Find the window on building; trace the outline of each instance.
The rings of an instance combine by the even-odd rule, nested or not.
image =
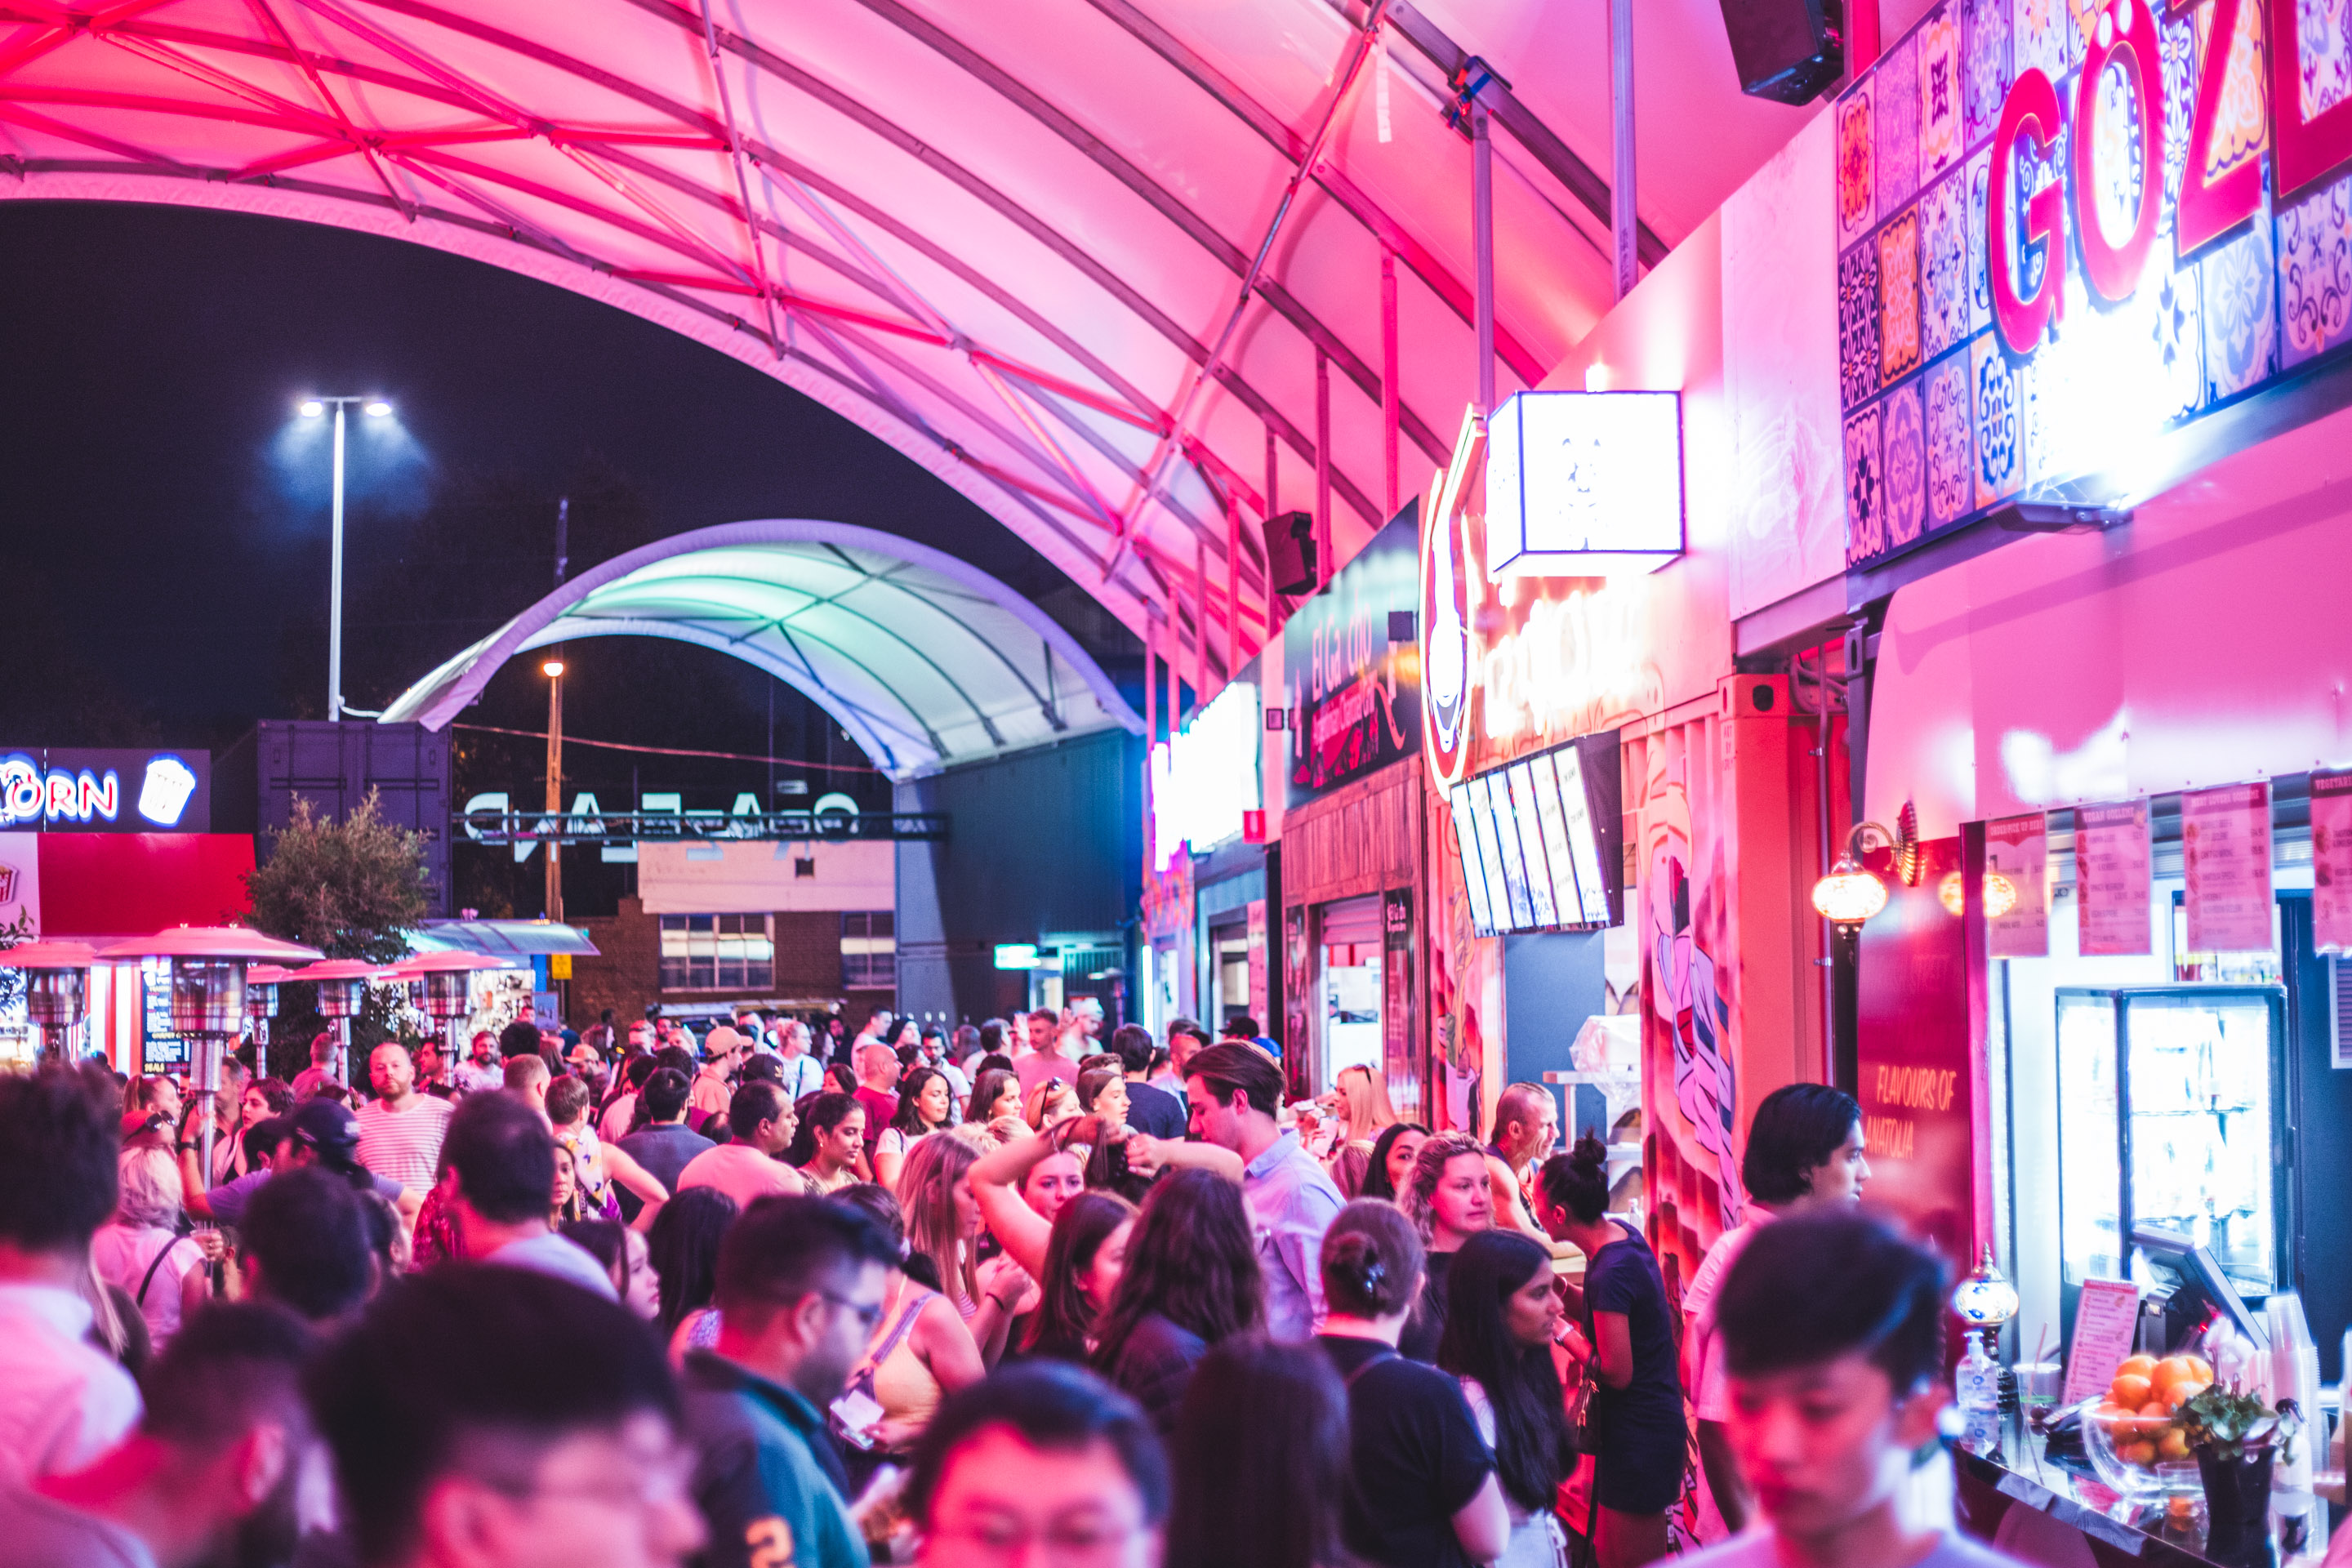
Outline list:
[[[894,988],[896,951],[894,914],[888,911],[844,912],[841,944],[845,988]]]
[[[665,991],[698,990],[761,991],[772,988],[773,948],[769,916],[762,914],[701,914],[661,916],[660,984]]]

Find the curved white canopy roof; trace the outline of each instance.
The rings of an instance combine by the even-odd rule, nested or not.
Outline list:
[[[659,541],[614,559],[572,581],[423,679],[384,710],[384,721],[415,721],[439,730],[473,700],[509,658],[553,644],[603,635],[667,637],[734,655],[803,691],[837,721],[887,773],[900,777],[1117,725],[1139,734],[1143,724],[1097,664],[1056,624],[1003,584],[948,555],[877,531],[814,520],[761,520],[705,529]]]
[[[1311,506],[1325,458],[1339,558],[1349,556],[1391,506],[1381,402],[1393,390],[1402,423],[1395,492],[1410,496],[1438,462],[1475,385],[1469,143],[1444,115],[1474,57],[1495,68],[1496,258],[1501,390],[1538,381],[1610,303],[1607,0],[12,0],[0,19],[0,199],[106,199],[204,205],[341,225],[466,254],[610,301],[753,363],[893,443],[1017,531],[1135,630],[1173,615],[1192,644],[1197,563],[1206,563],[1211,670],[1223,668],[1228,499],[1245,515]],[[1739,95],[1717,0],[1641,0],[1635,10],[1643,258],[1651,262],[1692,230],[1811,114]],[[1398,374],[1384,388],[1383,254],[1394,258]],[[1239,574],[1246,644],[1260,580],[1246,560]],[[1927,0],[1882,0],[1892,37]],[[1328,369],[1328,440],[1318,435],[1318,364]]]

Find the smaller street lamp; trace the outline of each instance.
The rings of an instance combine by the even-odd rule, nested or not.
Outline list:
[[[362,405],[365,416],[375,418],[388,417],[394,411],[392,404],[379,396],[344,395],[304,398],[297,406],[303,417],[321,417],[331,405],[334,414],[332,467],[328,720],[338,721],[343,709],[340,675],[341,671],[346,408],[352,405]]]
[[[20,969],[26,976],[28,1022],[41,1030],[41,1054],[59,1049],[71,1030],[86,1018],[89,973],[95,958],[95,950],[86,943],[60,941],[24,942],[0,952],[0,967]]]

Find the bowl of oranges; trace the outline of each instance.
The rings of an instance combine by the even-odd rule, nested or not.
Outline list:
[[[2142,1500],[2202,1493],[2201,1479],[2179,1409],[2184,1403],[2212,1384],[2213,1369],[2202,1359],[2189,1354],[2160,1358],[2137,1353],[2121,1363],[2106,1394],[2080,1405],[2084,1447],[2101,1480],[2126,1498]]]

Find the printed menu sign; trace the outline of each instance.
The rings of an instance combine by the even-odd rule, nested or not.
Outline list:
[[[2069,1406],[2107,1390],[2121,1362],[2131,1353],[2139,1311],[2139,1288],[2129,1280],[2087,1279],[2082,1285],[2061,1403]]]
[[[2314,940],[2319,952],[2352,953],[2352,772],[2315,772],[2310,777],[2310,805],[2314,880]]]
[[[2046,888],[2047,818],[2037,813],[1991,821],[1987,825],[1986,869],[1988,885],[1996,874],[2005,879],[2013,889],[2015,901],[2009,913],[1988,920],[1989,954],[1994,957],[2041,957],[2048,954],[2048,908]]]
[[[2077,809],[2075,845],[2081,954],[2087,955],[2147,955],[2152,952],[2150,913],[2152,864],[2147,804],[2143,801]]]
[[[2195,953],[2266,952],[2273,946],[2269,786],[2259,783],[2184,793],[2182,796],[2182,835],[2188,947]]]

